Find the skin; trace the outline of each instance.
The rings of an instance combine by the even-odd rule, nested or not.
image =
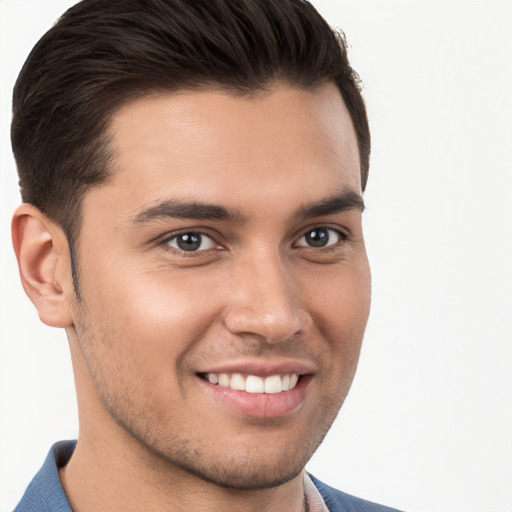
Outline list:
[[[86,192],[78,246],[80,299],[74,294],[66,242],[61,230],[34,208],[24,204],[15,215],[13,230],[23,283],[46,323],[66,328],[71,349],[79,405],[80,431],[77,448],[69,464],[61,470],[61,479],[74,511],[198,510],[302,510],[302,470],[335,419],[354,377],[370,304],[370,275],[357,200],[361,195],[359,159],[356,137],[348,112],[335,85],[325,84],[314,90],[303,90],[277,83],[268,92],[236,97],[218,89],[153,96],[124,105],[115,115],[109,128],[116,166],[111,180]],[[303,369],[302,391],[291,410],[281,410],[273,399],[243,413],[200,376],[226,367],[265,376],[286,367]],[[232,215],[222,218],[190,218],[190,207],[180,219],[171,207],[183,202],[221,207]],[[185,232],[201,237],[199,250],[182,251],[175,235]],[[329,241],[326,246],[312,246],[307,235],[319,228]],[[341,196],[334,211],[320,211],[318,205]]]

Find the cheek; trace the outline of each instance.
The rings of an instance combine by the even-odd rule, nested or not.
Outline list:
[[[83,274],[88,282],[95,283],[94,287],[83,286],[81,320],[76,327],[81,346],[97,391],[104,402],[117,411],[140,408],[155,417],[165,413],[167,408],[161,404],[171,401],[177,406],[185,389],[180,385],[185,368],[182,362],[200,341],[210,326],[214,315],[212,294],[207,295],[209,303],[198,301],[199,296],[203,296],[199,289],[180,285],[166,273],[133,273],[130,280],[121,279],[125,273],[118,268],[103,274]]]
[[[356,370],[363,338],[369,314],[371,289],[370,273],[367,264],[353,268],[341,268],[336,272],[332,272],[325,286],[312,294],[310,301],[312,305],[310,309],[315,325],[328,347],[324,352],[328,357],[324,358],[325,367],[329,369],[326,373],[331,381],[331,388],[333,395],[339,393],[338,399],[344,397],[348,391]]]
[[[365,258],[358,266],[340,266],[336,268],[327,269],[316,279],[309,279],[305,286],[309,289],[306,294],[310,310],[316,319],[315,323],[325,329],[325,336],[330,339],[336,339],[361,340],[364,333],[370,310],[371,282],[369,267]]]
[[[84,300],[87,305],[88,326],[94,337],[90,342],[89,355],[89,366],[94,366],[103,376],[101,381],[108,384],[112,391],[132,388],[135,379],[138,383],[137,389],[132,389],[133,398],[145,396],[144,402],[156,404],[173,396],[177,401],[182,393],[187,393],[188,380],[183,378],[189,371],[188,362],[215,327],[218,309],[222,303],[218,291],[223,289],[203,280],[187,278],[183,273],[170,271],[134,272],[129,280],[121,279],[124,273],[118,268],[101,279],[91,277],[90,282],[100,283],[86,294],[84,289]],[[117,383],[110,381],[109,372],[113,366]]]
[[[164,328],[168,335],[175,335],[199,325],[202,318],[206,324],[215,310],[215,301],[219,288],[214,280],[194,272],[172,269],[165,267],[149,270],[139,268],[135,265],[125,264],[121,261],[115,268],[109,267],[92,269],[85,275],[87,283],[93,283],[92,287],[84,289],[88,304],[95,308],[97,313],[110,323],[125,331],[131,332],[155,330],[155,334]]]

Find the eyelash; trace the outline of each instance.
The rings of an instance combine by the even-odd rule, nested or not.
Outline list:
[[[210,249],[188,251],[184,249],[180,249],[179,247],[173,247],[169,244],[174,240],[178,240],[179,236],[193,235],[197,236],[201,238],[201,246],[206,238],[207,239],[210,240],[212,244],[214,244],[220,248],[220,246],[215,240],[212,236],[199,230],[185,230],[172,234],[164,238],[161,242],[162,245],[174,250],[178,252],[184,256],[192,256],[200,254],[205,252]]]
[[[332,250],[336,247],[340,245],[344,242],[348,240],[348,235],[342,231],[338,229],[332,227],[326,226],[316,226],[307,230],[299,239],[299,241],[306,237],[308,235],[312,233],[322,231],[330,233],[335,233],[340,239],[336,242],[328,245],[322,246],[300,245],[298,246],[313,249],[317,249]],[[329,243],[331,235],[328,235],[327,243]],[[295,243],[298,244],[298,242]]]
[[[307,229],[307,231],[302,231],[302,234],[292,246],[296,247],[306,248],[304,249],[331,251],[348,240],[349,236],[344,232],[338,229],[328,226],[319,225]],[[188,250],[178,247],[173,247],[169,244],[181,236],[195,236],[200,238],[200,243],[199,248],[207,238],[212,244],[216,245],[216,250],[222,250],[222,248],[211,235],[200,230],[184,230],[170,235],[161,240],[161,245],[175,251],[184,257],[192,257],[197,256],[209,251],[214,248],[210,248],[199,250]],[[308,235],[316,231],[317,233],[321,231],[329,233],[327,241],[328,245],[319,246],[307,245],[302,245],[298,243]],[[340,238],[334,243],[329,244],[332,232]]]

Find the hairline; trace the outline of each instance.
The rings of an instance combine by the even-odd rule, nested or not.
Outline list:
[[[96,154],[103,153],[98,159],[103,159],[103,164],[106,170],[105,179],[85,187],[77,197],[75,217],[71,223],[71,229],[66,229],[60,224],[68,242],[70,254],[71,269],[76,298],[80,300],[79,255],[80,231],[83,219],[83,203],[85,196],[90,190],[107,184],[117,170],[115,161],[114,140],[111,129],[114,118],[125,107],[139,101],[159,98],[164,96],[202,92],[215,92],[224,93],[234,97],[256,99],[272,92],[272,89],[278,85],[285,85],[298,90],[315,92],[328,84],[334,85],[346,109],[347,107],[342,90],[334,78],[324,78],[310,84],[302,84],[297,80],[277,75],[271,79],[263,80],[257,86],[248,88],[211,81],[198,82],[175,87],[140,87],[128,92],[106,112],[103,118],[103,128],[96,139],[97,145]],[[361,179],[363,170],[361,159],[361,151],[352,113],[348,111],[358,149],[359,161],[359,171]]]

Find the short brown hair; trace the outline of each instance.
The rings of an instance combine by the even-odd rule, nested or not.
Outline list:
[[[23,200],[34,205],[63,228],[72,247],[79,228],[81,199],[87,189],[108,180],[110,156],[106,133],[110,118],[125,101],[158,91],[199,88],[213,84],[236,94],[244,94],[263,89],[276,80],[282,80],[302,88],[310,88],[326,81],[335,82],[351,115],[359,144],[362,187],[366,185],[369,165],[370,137],[366,112],[357,75],[349,64],[345,41],[342,34],[332,29],[310,3],[304,0],[84,0],[67,11],[41,39],[31,52],[16,82],[13,99],[12,143],[18,169]]]

